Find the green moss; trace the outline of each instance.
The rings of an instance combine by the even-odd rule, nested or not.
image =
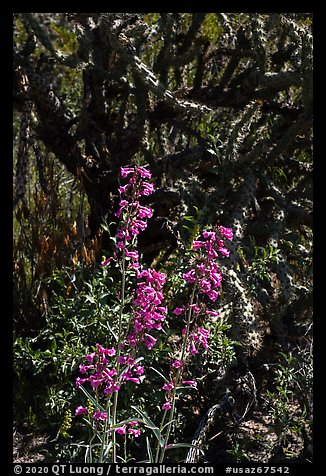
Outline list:
[[[50,27],[53,31],[57,33],[55,43],[54,41],[54,46],[59,49],[60,52],[67,54],[75,53],[78,49],[78,41],[75,33],[63,27],[56,24],[57,23],[51,22]]]
[[[21,18],[18,17],[14,19],[13,40],[17,47],[19,47],[27,40],[28,36],[25,27]]]
[[[201,30],[200,30],[203,36],[207,38],[211,43],[216,43],[220,36],[223,34],[224,30],[223,26],[221,25],[216,13],[207,13],[205,18],[201,26]]]

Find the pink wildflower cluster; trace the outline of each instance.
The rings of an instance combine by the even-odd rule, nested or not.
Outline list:
[[[94,420],[100,421],[99,420],[105,421],[107,418],[107,414],[106,412],[102,412],[99,410],[95,412],[94,412],[92,416]],[[87,408],[80,406],[76,408],[75,414],[76,416],[81,415],[86,415],[89,413]]]
[[[121,167],[121,177],[130,179],[127,184],[120,186],[119,191],[122,199],[119,203],[119,210],[115,213],[120,220],[120,226],[117,235],[117,249],[124,249],[125,257],[131,261],[129,268],[136,270],[137,285],[133,301],[133,312],[132,327],[125,343],[134,349],[139,343],[144,343],[149,350],[154,346],[157,340],[150,332],[154,329],[161,330],[163,321],[167,312],[167,308],[162,306],[163,295],[162,291],[166,278],[165,274],[156,271],[151,269],[141,269],[138,252],[135,248],[135,242],[134,237],[147,228],[147,220],[151,218],[153,214],[153,208],[142,206],[139,201],[142,195],[147,196],[152,194],[154,190],[153,184],[149,181],[151,178],[151,172],[145,167]]]
[[[195,267],[183,274],[183,278],[190,283],[196,283],[197,286],[202,293],[206,294],[211,301],[215,302],[219,295],[217,290],[220,286],[222,279],[222,275],[216,262],[215,261],[220,255],[229,256],[229,250],[226,248],[224,238],[231,240],[233,239],[232,229],[220,226],[214,231],[204,231],[202,235],[204,239],[193,241],[192,246],[193,250],[200,250],[201,254],[200,258]]]
[[[115,377],[117,373],[115,368],[109,368],[107,365],[109,361],[108,357],[114,356],[116,352],[115,348],[110,349],[104,348],[100,344],[96,344],[96,351],[85,356],[85,360],[89,363],[86,365],[80,364],[79,368],[80,374],[86,374],[91,371],[91,375],[87,377],[77,377],[76,384],[78,386],[82,385],[86,382],[90,383],[93,389],[101,388],[105,394],[111,394],[119,390],[120,385],[116,383]]]
[[[199,325],[195,325],[191,332],[189,333],[188,338],[187,345],[186,349],[187,353],[191,353],[193,355],[198,354],[198,345],[202,345],[206,351],[207,350],[209,349],[208,341],[209,335],[209,330],[203,328],[198,326]]]
[[[139,257],[138,252],[135,248],[135,238],[140,232],[145,230],[147,226],[147,220],[152,217],[153,213],[152,208],[141,205],[139,199],[143,196],[150,196],[154,191],[154,185],[150,182],[151,174],[147,167],[120,167],[120,174],[122,179],[128,178],[128,182],[118,188],[120,194],[119,209],[115,212],[115,216],[120,219],[120,225],[116,237],[117,240],[116,245],[117,250],[124,250],[125,257],[131,261],[129,267],[131,269],[139,270]],[[111,262],[112,258],[110,257],[102,262],[102,266],[106,266]]]
[[[139,261],[139,255],[136,247],[137,235],[147,227],[147,220],[151,218],[153,214],[152,208],[141,205],[140,200],[142,196],[149,196],[154,192],[154,186],[150,181],[152,173],[145,167],[121,167],[120,174],[122,179],[126,179],[129,181],[119,187],[120,198],[118,210],[115,214],[120,222],[116,236],[116,243],[115,260],[120,252],[124,260],[126,259],[129,264],[129,268],[135,271],[137,282],[133,300],[132,317],[130,322],[128,335],[125,335],[120,343],[120,350],[127,355],[119,354],[116,360],[118,364],[127,366],[119,376],[115,367],[108,369],[106,365],[107,361],[106,351],[96,356],[98,363],[80,367],[81,372],[92,371],[92,375],[86,378],[77,378],[77,385],[88,382],[95,388],[100,388],[107,395],[117,392],[124,381],[131,381],[137,384],[141,382],[139,376],[143,374],[144,368],[134,361],[137,346],[144,344],[150,351],[157,342],[157,338],[152,335],[152,331],[158,331],[162,329],[162,323],[166,317],[167,307],[162,305],[163,297],[163,289],[166,279],[165,274],[152,269],[141,268]],[[107,266],[112,258],[102,261],[102,266]]]
[[[141,204],[142,197],[150,196],[154,191],[150,172],[146,167],[136,166],[134,167],[121,167],[120,172],[122,183],[119,188],[120,198],[119,207],[115,215],[120,221],[116,236],[116,247],[113,259],[109,258],[102,262],[102,266],[107,266],[111,260],[119,261],[123,279],[122,283],[118,346],[109,348],[96,344],[96,351],[85,356],[86,363],[78,367],[82,376],[77,378],[76,385],[90,384],[98,398],[109,398],[114,394],[114,415],[116,415],[118,392],[123,384],[128,381],[139,384],[145,368],[138,363],[141,359],[136,357],[140,345],[145,345],[149,351],[156,343],[155,331],[161,331],[167,314],[167,308],[163,303],[163,289],[166,279],[165,274],[152,269],[143,268],[139,262],[139,254],[136,248],[138,234],[146,229],[148,220],[153,216],[153,209]],[[176,390],[181,385],[197,388],[197,381],[185,379],[185,370],[189,359],[201,351],[209,351],[209,329],[204,328],[204,322],[209,319],[218,317],[218,312],[210,307],[218,300],[222,276],[217,260],[230,255],[224,241],[233,239],[232,229],[218,226],[213,229],[204,231],[198,240],[193,241],[192,248],[196,253],[192,266],[183,275],[184,280],[194,286],[190,304],[174,308],[174,315],[184,320],[185,326],[182,331],[183,341],[181,350],[172,360],[169,380],[165,382],[162,388],[165,392],[165,401],[161,408],[166,411],[174,410]],[[131,315],[128,325],[123,329],[121,318],[123,314],[126,272],[127,264],[136,280],[136,287],[133,295]],[[113,427],[110,431],[114,434],[139,436],[141,431],[136,420],[117,427],[115,423],[116,419],[112,417]],[[98,410],[91,415],[95,421],[105,421],[108,417],[106,413]],[[89,409],[79,406],[76,410],[75,415],[88,415]]]
[[[200,345],[205,351],[209,351],[209,330],[199,324],[208,318],[218,317],[218,312],[209,308],[209,303],[216,301],[219,295],[218,290],[221,284],[222,278],[222,274],[216,261],[221,255],[229,257],[229,251],[225,245],[225,239],[232,240],[233,236],[232,229],[219,226],[211,231],[204,231],[200,239],[192,242],[192,250],[199,252],[192,268],[183,274],[184,280],[192,284],[199,293],[208,297],[208,305],[205,301],[180,307],[174,309],[175,316],[183,316],[189,320],[191,315],[191,322],[190,320],[181,332],[186,340],[184,349],[181,354],[181,358],[173,360],[171,370],[171,380],[169,384],[164,384],[163,388],[166,392],[166,401],[162,408],[168,411],[171,407],[171,393],[173,388],[181,382],[176,381],[181,378],[184,370],[185,364],[189,356],[198,354]],[[196,382],[191,380],[183,380],[182,383],[196,388]]]
[[[122,426],[116,428],[115,430],[118,434],[123,435],[129,434],[134,436],[136,437],[140,436],[141,432],[141,431],[138,427],[138,421],[131,421],[127,424],[123,424]]]
[[[132,323],[133,329],[127,337],[130,346],[135,347],[138,343],[143,342],[149,350],[155,345],[157,339],[150,334],[153,329],[162,330],[162,323],[166,317],[167,307],[161,305],[163,298],[163,294],[162,290],[167,277],[163,274],[151,269],[145,269],[137,273],[138,282],[134,302],[134,315]]]
[[[109,366],[110,358],[116,355],[116,348],[108,349],[96,343],[96,351],[85,356],[86,365],[82,364],[79,366],[79,370],[82,375],[91,374],[86,377],[77,377],[76,382],[77,387],[88,382],[99,395],[103,394],[108,396],[118,391],[123,383],[127,381],[131,381],[137,384],[141,383],[138,377],[144,373],[144,367],[139,365],[131,356],[121,356],[117,359],[118,363],[126,365],[120,376],[118,376],[115,366]],[[94,412],[93,418],[96,420],[104,420],[108,417],[105,412]],[[76,410],[76,415],[80,415],[88,413],[87,409],[79,406]]]
[[[119,191],[121,198],[118,211],[114,214],[120,219],[120,228],[117,234],[117,248],[122,249],[126,248],[133,243],[134,239],[140,232],[145,230],[147,226],[147,219],[151,218],[153,214],[153,209],[140,204],[139,200],[141,196],[150,196],[154,191],[154,185],[146,179],[151,179],[151,173],[146,167],[121,167],[120,172],[122,178],[130,178],[126,184],[119,187]],[[126,251],[126,256],[138,263],[138,255],[137,251],[130,251]]]

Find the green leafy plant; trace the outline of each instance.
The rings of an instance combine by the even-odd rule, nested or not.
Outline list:
[[[277,436],[277,441],[274,445],[281,446],[285,452],[290,435],[294,433],[300,436],[302,436],[304,430],[310,427],[311,422],[307,415],[307,411],[304,405],[302,408],[296,398],[296,391],[300,381],[300,375],[298,371],[298,359],[294,355],[281,352],[280,356],[283,362],[278,364],[274,372],[274,380],[275,390],[266,392],[269,403],[269,413],[272,420],[272,424]]]
[[[151,173],[146,167],[121,167],[121,177],[130,181],[119,187],[121,198],[116,216],[121,220],[116,235],[116,247],[113,255],[102,262],[103,267],[120,271],[119,308],[116,313],[116,320],[110,331],[111,336],[105,339],[105,347],[98,343],[93,347],[93,351],[85,356],[86,363],[79,366],[81,376],[77,378],[76,384],[91,403],[96,412],[87,407],[77,406],[76,415],[81,416],[92,432],[85,454],[85,462],[106,462],[110,458],[112,462],[127,461],[127,439],[141,436],[139,424],[151,431],[153,438],[146,436],[147,463],[163,463],[167,451],[192,446],[185,443],[169,443],[175,419],[176,402],[179,392],[185,389],[197,388],[197,382],[189,379],[189,363],[202,345],[204,352],[209,351],[207,321],[218,318],[218,312],[211,307],[217,299],[222,276],[216,260],[220,255],[228,256],[229,252],[225,245],[225,240],[232,240],[232,230],[221,226],[203,232],[200,238],[192,241],[188,271],[183,273],[182,277],[187,286],[187,303],[174,309],[173,313],[183,327],[177,341],[168,354],[168,370],[162,372],[150,366],[161,378],[161,387],[165,392],[165,402],[162,406],[163,413],[160,424],[155,424],[146,411],[135,405],[129,406],[137,415],[121,419],[121,390],[134,384],[142,385],[146,356],[159,340],[158,331],[165,333],[165,324],[168,307],[163,305],[163,287],[166,281],[166,274],[141,266],[136,246],[138,234],[147,227],[147,220],[153,216],[153,210],[140,204],[139,199],[152,193]],[[97,304],[102,295],[95,294],[91,285],[87,283],[90,292],[86,299],[99,310]],[[217,332],[218,343],[225,349],[232,346],[231,341],[220,340],[222,326]],[[123,457],[120,450],[119,435],[123,437]],[[230,361],[232,357],[229,353],[224,361]],[[85,387],[90,384],[93,394]]]
[[[256,245],[254,238],[250,236],[251,246],[254,254],[252,260],[250,267],[250,271],[254,274],[255,278],[260,280],[270,282],[270,275],[269,266],[273,263],[278,263],[280,250],[269,244],[264,247]]]

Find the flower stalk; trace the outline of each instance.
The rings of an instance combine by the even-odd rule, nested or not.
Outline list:
[[[123,459],[127,461],[127,437],[138,437],[142,430],[137,427],[138,421],[125,420],[119,427],[118,418],[119,393],[124,383],[131,382],[137,385],[141,382],[140,376],[144,373],[144,366],[139,364],[144,347],[150,350],[157,344],[157,332],[162,331],[168,310],[164,303],[163,289],[166,279],[166,275],[154,269],[141,267],[136,247],[138,234],[147,228],[147,220],[153,216],[153,210],[149,207],[141,205],[139,200],[143,195],[148,196],[154,191],[149,170],[145,167],[121,167],[121,177],[129,181],[118,188],[121,196],[118,210],[115,214],[120,221],[116,237],[116,247],[113,257],[104,260],[101,265],[105,267],[114,262],[119,262],[121,274],[120,304],[117,328],[117,338],[116,347],[108,348],[96,343],[96,350],[85,356],[86,364],[80,365],[80,372],[85,375],[76,379],[77,387],[88,382],[96,394],[96,401],[91,397],[95,407],[92,411],[80,406],[76,411],[76,415],[87,414],[89,421],[93,423],[94,432],[89,447],[89,460],[93,462],[92,443],[97,435],[101,442],[99,460],[100,464],[107,461],[110,446],[112,445],[112,462],[117,464],[118,454],[117,434],[123,436]],[[195,256],[193,267],[183,274],[183,279],[192,286],[188,304],[174,309],[174,316],[185,316],[180,349],[171,360],[170,381],[166,380],[163,386],[166,401],[162,406],[164,412],[158,429],[144,413],[144,422],[150,421],[158,439],[154,462],[159,463],[163,462],[173,426],[178,390],[182,384],[195,388],[197,384],[194,380],[184,380],[186,369],[192,355],[199,354],[198,348],[202,345],[205,353],[209,348],[209,330],[202,326],[212,317],[217,317],[218,313],[209,306],[217,300],[222,276],[216,261],[220,255],[228,256],[229,252],[225,246],[224,238],[232,240],[232,230],[221,226],[203,232],[201,238],[192,242],[192,247]],[[128,322],[124,323],[127,278],[129,270],[136,280]]]
[[[119,317],[118,328],[117,358],[117,364],[116,368],[117,374],[117,382],[119,381],[120,371],[120,366],[121,346],[123,338],[122,331],[122,327],[123,313],[125,305],[125,297],[126,275],[126,268],[125,270],[126,260],[125,250],[124,248],[122,253],[121,268],[122,275],[121,282],[121,297]],[[117,420],[117,411],[119,390],[114,393],[113,405],[112,410],[112,426],[115,427]],[[112,438],[112,442],[113,446],[112,451],[112,462],[117,464],[117,452],[116,437],[116,433],[117,432],[113,431]]]
[[[157,462],[162,463],[164,459],[166,448],[168,444],[169,439],[173,421],[174,417],[176,400],[176,394],[179,384],[180,384],[184,366],[183,364],[185,361],[187,344],[189,335],[193,309],[192,306],[195,296],[196,288],[196,284],[195,282],[192,292],[190,300],[190,304],[187,317],[186,330],[183,336],[183,340],[180,360],[183,365],[178,368],[174,384],[172,391],[171,399],[172,403],[170,414],[169,422],[168,422],[166,434],[164,439],[164,443],[159,460],[154,461]],[[167,412],[165,411],[163,418],[163,422]],[[162,429],[163,424],[161,424]],[[158,449],[159,451],[159,444]],[[158,457],[158,450],[157,453]]]

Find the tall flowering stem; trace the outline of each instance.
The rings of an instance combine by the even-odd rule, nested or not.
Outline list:
[[[159,460],[158,459],[160,448],[158,444],[157,448],[156,457],[156,462],[163,462],[165,453],[165,450],[169,440],[170,434],[172,427],[173,419],[175,411],[176,397],[176,392],[179,384],[181,383],[181,379],[183,370],[183,365],[180,365],[177,369],[177,371],[173,385],[171,396],[172,405],[171,407],[170,418],[168,424],[163,446]],[[186,331],[183,335],[182,347],[180,361],[176,362],[184,362],[186,355],[187,344],[190,331],[191,322],[192,318],[193,303],[195,296],[196,288],[194,284],[190,300],[190,304],[188,312],[186,327]],[[162,420],[164,421],[166,416],[167,411],[166,409]],[[170,402],[164,404],[168,410]],[[163,427],[163,424],[160,426]]]
[[[126,274],[126,265],[125,248],[122,252],[121,269],[122,274],[121,283],[121,296],[119,317],[118,328],[118,334],[117,357],[117,364],[116,369],[118,377],[120,374],[120,367],[121,345],[123,337],[122,333],[122,329],[123,313],[125,305],[125,296]],[[116,424],[118,398],[119,390],[114,393],[113,405],[112,410],[112,426],[115,426]],[[116,463],[117,456],[116,433],[114,430],[112,437],[113,448],[112,451],[113,459],[113,463]],[[109,399],[108,402],[109,405]]]
[[[122,253],[121,260],[121,285],[120,308],[118,327],[117,366],[117,376],[120,376],[120,368],[121,364],[133,364],[134,351],[127,356],[122,356],[121,352],[130,342],[129,336],[123,333],[122,323],[125,304],[126,272],[126,258],[130,260],[129,269],[133,269],[138,277],[140,266],[138,261],[139,257],[135,248],[137,235],[147,227],[147,219],[152,217],[153,210],[140,204],[139,200],[142,195],[149,196],[154,190],[154,186],[147,180],[151,178],[151,173],[144,167],[122,167],[120,172],[123,179],[129,179],[127,183],[119,187],[119,191],[121,198],[116,216],[120,219],[120,225],[116,236],[117,240],[116,248]],[[114,427],[117,422],[117,416],[118,400],[119,390],[114,395],[112,411],[112,426]],[[113,430],[113,463],[117,462],[116,432]],[[139,383],[138,377],[133,375],[129,368],[124,375],[125,379]],[[137,375],[141,375],[141,367],[135,369]],[[130,319],[127,328],[129,330],[132,318]]]
[[[147,220],[153,216],[153,210],[149,207],[141,205],[140,199],[153,193],[154,187],[151,181],[151,174],[147,167],[138,167],[121,167],[120,173],[123,183],[119,188],[120,197],[119,208],[115,214],[119,220],[119,226],[116,235],[116,246],[113,256],[103,261],[102,266],[107,267],[112,261],[120,264],[121,278],[120,306],[116,347],[108,349],[96,343],[97,351],[84,357],[90,365],[80,365],[80,373],[92,374],[84,378],[78,377],[76,383],[78,387],[88,382],[96,393],[97,402],[99,406],[106,400],[105,411],[99,410],[93,414],[92,418],[95,422],[95,429],[102,432],[101,446],[99,462],[104,462],[108,451],[110,438],[112,441],[112,462],[117,463],[117,441],[116,434],[139,436],[141,430],[135,427],[117,426],[117,419],[119,396],[119,392],[123,384],[127,382],[140,383],[139,377],[143,374],[145,368],[138,363],[140,359],[137,355],[144,344],[150,350],[158,340],[152,335],[152,331],[161,330],[163,321],[167,312],[167,308],[160,305],[163,299],[162,289],[165,282],[165,275],[150,269],[141,269],[138,252],[136,248],[138,234],[147,228]],[[137,285],[134,295],[128,323],[124,327],[123,322],[125,305],[127,271],[131,271],[136,275]],[[76,410],[76,415],[87,413],[87,409],[80,407]]]
[[[229,251],[225,245],[225,239],[232,240],[233,236],[232,229],[219,226],[211,231],[207,230],[203,232],[201,240],[197,240],[193,241],[192,246],[197,255],[195,259],[194,266],[182,275],[185,281],[192,284],[192,291],[188,306],[181,308],[177,308],[173,311],[177,315],[187,314],[185,326],[183,330],[183,336],[180,354],[172,363],[171,379],[170,383],[163,386],[166,391],[166,401],[163,407],[165,412],[163,418],[165,420],[166,412],[170,410],[170,416],[164,440],[164,444],[159,457],[159,446],[157,447],[156,458],[156,462],[163,462],[170,435],[175,411],[176,397],[176,393],[181,384],[189,385],[196,388],[197,383],[192,380],[183,380],[186,365],[190,357],[198,353],[198,345],[202,345],[206,352],[209,348],[208,342],[209,330],[201,326],[200,323],[218,316],[218,312],[211,309],[210,303],[215,303],[219,295],[218,290],[222,280],[222,274],[217,263],[217,259],[223,256],[229,257]]]
[[[93,461],[93,442],[96,436],[101,440],[99,459],[100,464],[107,461],[110,447],[112,444],[112,462],[117,463],[118,434],[123,436],[123,447],[126,460],[126,445],[128,436],[137,437],[142,433],[137,421],[124,420],[121,424],[117,423],[119,393],[124,384],[128,382],[138,385],[144,372],[144,366],[139,364],[144,348],[151,350],[157,343],[157,331],[162,331],[168,310],[164,303],[163,289],[166,279],[165,274],[140,265],[137,247],[137,238],[139,233],[146,229],[148,220],[154,215],[152,209],[140,203],[142,196],[150,196],[154,191],[150,171],[145,167],[122,167],[120,172],[122,181],[119,191],[120,195],[119,208],[115,214],[120,221],[116,235],[116,245],[113,256],[101,262],[104,268],[111,263],[118,263],[121,274],[120,307],[117,325],[116,346],[105,347],[97,342],[95,351],[85,356],[86,363],[79,366],[81,375],[76,381],[93,403],[94,407],[85,408],[80,406],[76,410],[76,415],[83,415],[93,427],[93,436],[89,446],[89,461]],[[154,462],[163,462],[171,431],[176,407],[177,390],[184,385],[196,388],[197,383],[186,376],[187,366],[192,356],[198,354],[201,346],[205,352],[209,349],[209,330],[204,327],[206,321],[219,315],[212,307],[219,296],[218,289],[223,279],[217,261],[224,256],[228,256],[229,252],[225,245],[225,239],[232,240],[232,230],[220,226],[204,231],[199,239],[192,242],[193,254],[192,267],[183,274],[183,278],[191,287],[189,303],[172,311],[177,319],[184,318],[180,350],[173,356],[170,372],[170,380],[164,383],[165,403],[161,406],[164,411],[159,430],[160,435]],[[129,311],[129,319],[125,323],[127,277],[133,275],[134,290]],[[89,394],[84,385],[90,385],[95,394],[95,399]]]

